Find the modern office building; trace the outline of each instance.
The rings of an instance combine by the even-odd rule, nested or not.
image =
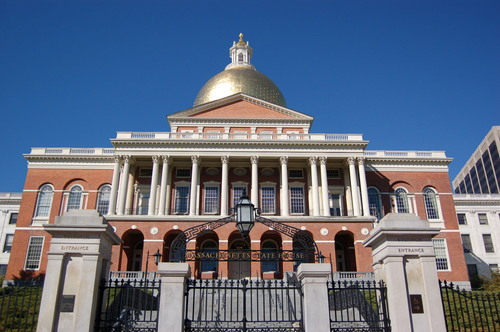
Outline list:
[[[499,192],[500,164],[499,152],[500,142],[500,126],[494,126],[479,145],[468,161],[453,181],[455,192],[454,198],[457,214],[469,275],[472,280],[478,276],[489,278],[492,272],[499,272],[500,258],[500,196]]]
[[[294,228],[298,232],[292,237],[281,229],[257,222],[248,239],[243,238],[233,222],[200,234],[186,245],[200,254],[201,261],[191,262],[195,277],[242,277],[282,278],[287,271],[293,271],[302,260],[274,259],[255,261],[220,260],[220,252],[244,253],[250,250],[274,253],[305,251],[303,238],[310,239],[336,271],[372,271],[372,250],[362,245],[379,219],[388,213],[414,213],[442,231],[434,240],[440,278],[467,283],[468,277],[456,217],[448,171],[449,159],[443,151],[384,151],[366,150],[369,142],[360,134],[312,133],[311,128],[313,117],[288,107],[279,88],[251,64],[252,50],[241,36],[230,49],[231,63],[221,72],[210,79],[199,91],[192,107],[167,116],[171,132],[118,132],[108,148],[34,148],[26,155],[28,170],[13,250],[14,259],[7,274],[12,275],[23,269],[44,272],[50,238],[42,226],[75,209],[96,209],[105,216],[124,242],[114,248],[111,269],[117,271],[142,271],[150,259],[149,270],[154,269],[150,255],[160,250],[162,261],[168,261],[172,242],[178,234],[208,222],[227,217],[245,191],[262,216]]]
[[[0,275],[5,275],[9,261],[15,233],[15,230],[18,218],[18,214],[21,202],[22,194],[20,193],[0,193],[0,250],[1,248],[0,257]]]

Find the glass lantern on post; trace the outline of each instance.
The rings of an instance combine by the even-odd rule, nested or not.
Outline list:
[[[248,196],[245,189],[238,203],[235,207],[236,226],[242,235],[243,239],[247,239],[249,235],[251,229],[253,228],[255,220],[255,211],[254,204],[250,201]]]

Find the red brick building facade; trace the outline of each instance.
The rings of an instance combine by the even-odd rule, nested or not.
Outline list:
[[[193,107],[167,116],[172,132],[119,132],[112,142],[113,148],[35,148],[25,156],[28,161],[28,170],[7,277],[9,279],[24,269],[45,272],[50,236],[42,230],[42,224],[53,223],[56,217],[75,209],[96,209],[103,214],[124,242],[114,248],[111,269],[115,271],[138,271],[146,269],[147,254],[160,250],[163,261],[169,261],[169,250],[173,240],[180,232],[196,225],[228,216],[244,190],[263,216],[297,228],[312,238],[320,251],[332,264],[334,271],[372,271],[371,249],[363,247],[363,243],[379,219],[388,213],[414,213],[442,231],[435,241],[439,278],[463,282],[468,280],[448,174],[449,158],[441,151],[367,151],[368,142],[360,135],[309,133],[313,117],[288,108],[280,91],[273,83],[250,64],[251,49],[241,38],[230,50],[232,62],[225,70],[208,81],[200,91]],[[231,250],[296,251],[301,249],[298,241],[258,222],[245,241],[232,222],[212,231],[206,232],[189,242],[187,247],[202,252]],[[293,261],[249,262],[244,264],[224,261],[191,262],[195,275],[237,278],[254,276],[280,278],[298,263]],[[149,270],[156,269],[150,260]]]

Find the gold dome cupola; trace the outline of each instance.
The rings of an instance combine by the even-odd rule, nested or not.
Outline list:
[[[261,73],[250,63],[253,53],[253,51],[248,42],[243,41],[243,34],[240,33],[238,42],[234,42],[230,50],[231,63],[226,66],[224,70],[207,81],[198,93],[193,106],[196,106],[207,103],[239,93],[243,93],[250,96],[281,106],[286,107],[286,103],[282,93],[273,81],[265,75]]]

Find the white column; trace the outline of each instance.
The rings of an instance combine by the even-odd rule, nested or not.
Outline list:
[[[155,211],[156,205],[157,188],[158,184],[158,178],[159,168],[160,156],[156,155],[152,156],[153,165],[151,183],[149,199],[148,206],[148,215],[156,215],[158,211]]]
[[[323,216],[330,216],[329,199],[328,183],[327,174],[327,167],[326,169],[327,158],[325,157],[319,157],[320,165],[321,184],[322,190],[321,190],[323,206]]]
[[[370,216],[369,203],[367,185],[365,170],[364,164],[365,160],[365,158],[359,158],[357,159],[358,163],[358,166],[360,182],[361,197],[362,203],[363,212],[363,216]]]
[[[124,161],[122,173],[120,179],[119,197],[118,204],[118,209],[117,214],[119,215],[123,215],[124,213],[127,194],[127,190],[129,177],[130,167],[130,161],[131,157],[129,156],[123,156]]]
[[[288,161],[288,157],[286,156],[281,156],[280,158],[281,170],[281,193],[280,197],[281,207],[281,216],[289,216],[289,201],[288,174],[287,165]]]
[[[198,178],[198,169],[200,161],[200,157],[196,155],[192,155],[194,156],[191,156],[192,164],[191,180],[190,195],[190,206],[189,215],[192,216],[196,215],[197,200]]]
[[[228,167],[229,157],[227,156],[221,156],[222,169],[221,188],[221,216],[227,216],[228,214]]]
[[[110,202],[108,214],[111,215],[115,215],[116,213],[116,207],[118,190],[118,186],[120,174],[120,170],[121,158],[122,157],[114,155],[114,167],[112,181],[111,185]]]
[[[164,215],[165,213],[166,197],[167,189],[168,171],[170,159],[171,158],[167,155],[163,155],[162,158],[162,171],[161,175],[160,194],[159,211],[158,215]]]
[[[251,163],[251,200],[255,207],[256,208],[258,208],[259,204],[258,194],[259,190],[258,179],[258,163],[259,157],[257,156],[252,156],[250,157]]]
[[[320,214],[319,201],[319,190],[318,181],[317,162],[317,158],[313,156],[309,158],[309,162],[311,171],[312,193],[312,202],[313,210],[312,208],[313,216],[319,216]]]
[[[351,190],[352,200],[353,204],[354,216],[360,216],[360,207],[358,190],[357,177],[356,171],[355,164],[356,159],[353,157],[349,157],[347,160],[349,167],[349,171],[351,186]]]

